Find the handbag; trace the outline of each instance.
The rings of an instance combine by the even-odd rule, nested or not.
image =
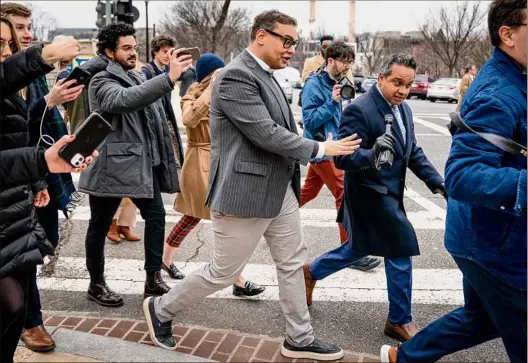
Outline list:
[[[449,126],[452,135],[456,130],[453,129],[453,125],[460,130],[466,132],[472,132],[476,134],[490,143],[496,146],[505,151],[514,155],[528,157],[528,153],[527,148],[520,144],[511,140],[495,134],[478,132],[473,129],[466,124],[463,120],[458,112],[451,112],[449,115],[451,120],[451,124]]]

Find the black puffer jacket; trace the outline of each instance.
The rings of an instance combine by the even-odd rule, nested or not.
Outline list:
[[[16,54],[7,59],[2,65],[0,75],[0,81],[2,97],[0,125],[0,277],[12,274],[42,263],[45,255],[53,253],[53,247],[46,237],[44,230],[38,223],[33,203],[34,195],[32,185],[43,179],[47,173],[43,152],[45,151],[26,147],[29,141],[25,108],[18,108],[17,102],[21,102],[14,93],[30,84],[34,79],[51,71],[53,67],[45,63],[41,57],[42,46],[29,48],[25,53]],[[13,66],[13,61],[17,61],[17,67]]]

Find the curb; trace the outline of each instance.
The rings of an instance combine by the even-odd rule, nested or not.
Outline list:
[[[173,325],[173,334],[177,343],[176,352],[185,354],[188,360],[210,360],[224,362],[301,362],[305,360],[292,360],[284,357],[279,353],[283,340],[262,335],[253,335],[226,329],[211,329],[201,326],[191,326]],[[137,346],[138,343],[156,354],[166,354],[168,351],[155,347],[149,336],[147,325],[144,321],[131,319],[111,318],[83,316],[56,312],[51,317],[49,311],[44,318],[46,326],[55,327],[52,334],[66,330],[70,330],[74,333],[81,333],[88,337],[96,336],[98,341],[107,340],[113,344],[118,341]],[[379,357],[364,353],[345,351],[345,356],[337,362],[379,362]],[[64,353],[86,355],[86,353],[70,349]],[[57,351],[63,351],[67,348],[61,349],[59,341]],[[133,351],[137,350],[129,347],[125,351]],[[100,360],[102,356],[91,357]],[[131,361],[135,358],[130,358],[122,361]],[[142,361],[152,361],[152,358],[148,359]],[[143,352],[144,348],[137,348]],[[113,359],[118,358],[114,354]],[[175,355],[170,361],[174,361]],[[163,359],[167,360],[166,355]]]

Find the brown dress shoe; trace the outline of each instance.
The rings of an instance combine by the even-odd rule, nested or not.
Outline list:
[[[21,337],[27,348],[33,351],[38,352],[48,352],[53,350],[56,346],[54,341],[50,334],[45,329],[44,325],[41,325],[34,328],[28,329],[23,332]]]
[[[313,280],[310,271],[310,264],[305,264],[303,267],[304,278],[305,280],[306,295],[307,305],[310,306],[312,305],[312,297],[313,291],[317,280]]]
[[[418,329],[414,323],[409,323],[401,325],[397,325],[390,323],[387,319],[385,326],[384,333],[388,336],[398,340],[401,342],[404,342],[412,338],[418,331]]]
[[[117,220],[118,219],[113,219],[112,224],[110,227],[106,237],[112,242],[117,244],[121,242],[121,238],[118,231]]]
[[[118,233],[121,235],[128,241],[136,242],[141,240],[141,238],[139,235],[133,234],[129,226],[118,226]]]

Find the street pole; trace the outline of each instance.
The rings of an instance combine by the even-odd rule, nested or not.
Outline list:
[[[149,30],[148,11],[148,0],[145,0],[146,16],[146,56],[147,64],[149,61],[150,54],[149,51]]]
[[[112,19],[112,1],[110,0],[106,0],[105,15],[105,17],[106,25],[110,24]]]

